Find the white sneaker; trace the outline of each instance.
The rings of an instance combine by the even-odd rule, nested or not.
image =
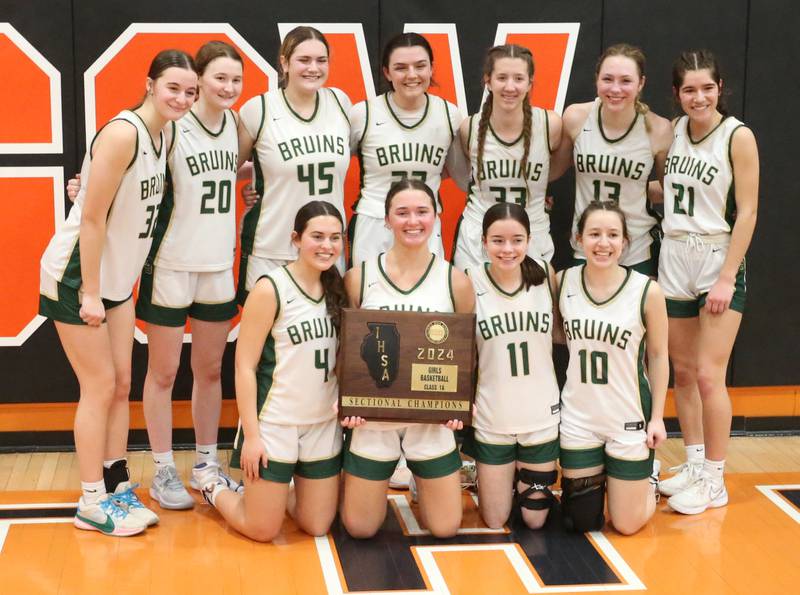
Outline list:
[[[159,518],[157,514],[145,506],[139,499],[134,490],[140,484],[132,484],[128,481],[119,484],[114,493],[109,496],[116,504],[128,512],[128,514],[136,518],[147,526],[151,526],[159,523]]]
[[[147,525],[139,519],[128,513],[128,511],[120,506],[107,494],[94,504],[85,504],[81,496],[73,523],[78,529],[98,531],[106,535],[123,537],[135,535],[144,531]]]
[[[401,457],[389,481],[389,487],[393,489],[402,490],[409,489],[412,476],[412,472],[408,469],[405,457]]]
[[[169,465],[159,469],[153,479],[149,492],[151,497],[164,509],[177,510],[191,509],[194,505],[194,500],[185,488],[178,474],[177,469],[173,466]]]
[[[728,503],[728,496],[724,481],[715,481],[706,475],[702,474],[695,482],[685,490],[669,498],[667,502],[672,509],[683,514],[698,514],[703,512],[708,508],[716,508],[724,506]]]
[[[676,475],[659,482],[659,490],[662,495],[668,496],[672,496],[685,490],[693,484],[699,477],[702,471],[703,466],[703,462],[692,463],[688,461],[678,466],[672,467],[668,470]]]
[[[242,493],[245,487],[223,472],[218,462],[211,461],[197,464],[192,467],[192,476],[189,483],[191,488],[202,492],[207,484],[220,483],[235,492]]]

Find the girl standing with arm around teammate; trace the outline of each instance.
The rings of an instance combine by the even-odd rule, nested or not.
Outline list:
[[[416,33],[402,33],[391,38],[382,52],[382,72],[391,90],[373,99],[357,103],[350,112],[351,130],[351,147],[357,152],[362,170],[360,194],[354,208],[355,214],[351,222],[351,260],[353,267],[391,248],[393,237],[385,225],[384,208],[386,194],[393,183],[408,177],[425,182],[437,196],[446,163],[452,170],[461,157],[455,136],[462,118],[458,108],[441,98],[428,93],[433,74],[433,54],[428,40]],[[435,229],[430,238],[430,252],[443,257],[440,220],[437,216]],[[439,199],[436,210],[443,208]]]
[[[450,421],[447,425],[414,423],[364,422],[361,418],[345,418],[342,423],[351,429],[346,440],[344,459],[344,495],[340,513],[344,527],[354,538],[372,537],[384,523],[387,507],[386,494],[390,478],[401,455],[405,456],[418,488],[420,509],[423,523],[435,537],[454,536],[460,525],[462,512],[459,470],[461,466],[453,430],[461,428],[461,422]],[[394,242],[389,251],[348,271],[345,280],[350,306],[368,309],[404,310],[436,312],[473,312],[474,296],[469,279],[460,271],[430,252],[429,241],[436,219],[436,199],[431,189],[419,180],[407,178],[391,186],[385,202],[385,219],[394,236]]]
[[[527,253],[530,236],[530,224],[524,209],[515,203],[500,203],[488,208],[483,221],[483,239],[489,262],[467,271],[474,287],[476,298],[478,361],[478,380],[472,433],[468,434],[461,451],[477,460],[479,508],[485,523],[491,528],[500,528],[505,524],[515,503],[528,527],[538,529],[544,524],[555,499],[548,487],[557,481],[556,462],[558,455],[559,391],[552,359],[553,332],[556,326],[553,292],[556,277],[546,261],[532,259]]]
[[[189,509],[195,504],[180,479],[173,459],[171,402],[173,386],[179,365],[186,319],[190,318],[192,335],[191,363],[193,379],[192,407],[197,447],[194,475],[207,465],[217,469],[217,437],[222,400],[220,374],[231,319],[237,314],[233,270],[236,236],[237,116],[231,109],[241,94],[243,61],[233,47],[221,41],[210,41],[197,51],[196,63],[199,80],[199,98],[188,114],[169,129],[167,162],[168,186],[159,216],[150,253],[142,274],[136,309],[137,317],[147,323],[148,365],[143,394],[144,412],[156,470],[150,490],[150,496],[166,509]],[[199,489],[193,476],[192,485]]]
[[[324,87],[329,71],[329,51],[327,42],[322,33],[312,27],[300,26],[287,33],[279,52],[280,89],[249,99],[240,109],[239,144],[239,163],[252,158],[255,174],[256,193],[261,197],[243,220],[238,290],[238,299],[242,304],[257,279],[274,268],[292,261],[296,255],[290,237],[291,224],[298,208],[312,200],[324,200],[335,205],[344,220],[344,181],[350,160],[349,141],[350,129],[347,115],[352,104],[342,91]],[[343,259],[337,266],[343,271]]]
[[[607,484],[610,521],[619,533],[634,534],[647,522],[655,511],[656,501],[653,474],[653,450],[666,439],[663,412],[669,374],[667,348],[667,317],[664,297],[658,285],[647,276],[618,264],[629,237],[624,215],[615,202],[593,200],[578,220],[578,241],[586,257],[586,263],[561,272],[558,302],[569,351],[567,378],[562,393],[560,436],[562,477],[562,513],[566,527],[579,532],[601,529],[604,521],[604,495]]]
[[[671,496],[668,503],[676,511],[691,514],[728,504],[723,474],[731,423],[731,406],[725,383],[725,375],[745,303],[745,256],[755,228],[758,199],[759,163],[756,141],[751,130],[726,112],[723,101],[723,83],[716,58],[707,49],[682,53],[673,66],[673,91],[684,114],[674,122],[674,140],[668,156],[664,179],[665,213],[665,239],[660,261],[659,278],[666,294],[669,319],[669,350],[675,373],[675,398],[688,461],[661,488],[661,493]]]
[[[550,221],[545,209],[545,196],[549,175],[551,152],[557,150],[561,141],[561,118],[552,111],[531,107],[529,98],[534,76],[534,64],[531,52],[518,44],[491,47],[484,62],[484,83],[489,93],[480,112],[463,121],[459,133],[464,153],[471,163],[471,179],[467,193],[467,202],[457,228],[454,264],[462,270],[473,269],[487,261],[482,242],[482,221],[487,209],[498,202],[516,203],[525,209],[530,221],[532,236],[527,253],[537,259],[550,260],[554,250],[549,232]]]
[[[298,254],[297,261],[274,269],[255,283],[244,307],[236,353],[236,394],[240,423],[231,464],[242,469],[245,483],[244,495],[237,493],[211,469],[200,470],[197,477],[206,500],[215,507],[234,529],[256,541],[271,541],[279,533],[287,508],[300,528],[311,535],[325,535],[335,515],[341,464],[342,433],[335,411],[338,388],[335,367],[341,309],[346,303],[343,281],[335,265],[343,249],[343,221],[337,207],[324,201],[311,201],[297,212],[291,237]],[[294,477],[296,498],[290,499],[289,481]]]
[[[123,111],[99,131],[88,150],[81,173],[83,185],[65,223],[50,242],[41,260],[40,313],[54,320],[62,345],[80,383],[80,397],[75,419],[75,440],[79,463],[82,493],[74,522],[77,527],[117,536],[127,536],[142,532],[150,524],[158,523],[158,517],[140,503],[131,487],[125,459],[129,421],[128,406],[134,321],[132,290],[150,248],[164,188],[166,151],[162,127],[186,114],[196,97],[197,79],[192,58],[179,50],[164,50],[154,58],[148,73],[145,99],[136,109]]]
[[[576,264],[585,258],[576,237],[577,222],[591,200],[612,200],[618,204],[625,216],[631,236],[629,245],[619,262],[653,278],[657,274],[659,238],[658,221],[648,202],[647,195],[648,178],[654,167],[657,177],[661,180],[666,154],[672,140],[670,121],[651,112],[640,99],[645,82],[645,56],[639,48],[624,43],[608,47],[598,60],[596,70],[597,98],[592,102],[569,105],[564,112],[562,142],[552,164],[551,179],[557,179],[574,163],[576,184],[573,223],[571,239]]]

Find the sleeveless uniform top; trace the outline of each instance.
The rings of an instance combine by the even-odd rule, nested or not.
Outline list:
[[[524,140],[522,135],[512,143],[507,143],[497,137],[490,123],[487,128],[483,157],[483,169],[479,173],[477,164],[479,115],[470,116],[468,143],[471,167],[471,178],[467,192],[467,201],[464,211],[464,217],[474,224],[481,225],[484,215],[490,206],[499,202],[515,202],[525,208],[530,220],[532,235],[549,232],[550,223],[544,202],[548,181],[550,162],[550,145],[547,110],[532,107],[530,150],[529,148],[527,183],[520,174],[520,163],[524,150]]]
[[[604,302],[597,302],[589,295],[584,282],[584,264],[564,270],[559,297],[559,305],[569,350],[569,361],[566,382],[562,392],[561,421],[604,434],[645,429],[651,410],[651,394],[645,366],[646,351],[644,309],[650,278],[628,268],[626,278],[615,294]]]
[[[733,170],[731,158],[731,141],[733,133],[744,124],[733,117],[726,117],[704,137],[696,142],[692,140],[688,130],[689,116],[682,116],[674,127],[674,139],[666,161],[664,183],[664,219],[663,226],[665,235],[698,234],[731,234],[734,213],[736,208],[733,181]]]
[[[426,104],[418,121],[412,125],[405,124],[394,110],[387,94],[365,101],[366,118],[364,130],[358,145],[358,155],[362,173],[359,199],[354,206],[356,213],[383,220],[385,212],[385,199],[391,185],[405,177],[422,180],[438,195],[443,167],[454,136],[451,114],[457,113],[457,108],[443,99],[426,93]]]
[[[532,432],[553,426],[559,422],[559,391],[552,359],[553,301],[548,277],[539,285],[525,290],[524,285],[512,294],[500,288],[491,277],[488,263],[483,266],[469,272],[476,295],[478,362],[479,367],[474,427],[494,433],[514,434]],[[545,261],[537,261],[547,273],[549,267]]]
[[[608,139],[603,132],[600,112],[601,100],[596,98],[594,104],[575,141],[573,152],[576,184],[575,203],[571,241],[576,256],[583,257],[583,253],[576,241],[577,221],[591,200],[616,200],[625,215],[631,240],[628,250],[620,263],[627,266],[650,259],[650,246],[654,240],[649,233],[659,222],[649,209],[647,198],[648,178],[655,162],[643,115],[637,114],[631,126],[623,136],[613,140]]]
[[[141,271],[151,245],[164,188],[166,157],[164,147],[164,135],[160,132],[160,145],[158,151],[145,124],[135,112],[125,110],[110,121],[125,120],[138,130],[134,157],[123,176],[112,201],[106,220],[106,232],[100,263],[100,294],[102,298],[117,301],[129,298]],[[81,171],[81,187],[65,222],[55,233],[41,259],[41,266],[46,273],[60,282],[79,290],[82,284],[79,248],[79,233],[84,201],[91,174],[91,151],[96,135],[84,159]]]
[[[158,225],[150,258],[159,267],[182,271],[222,271],[233,267],[236,238],[236,185],[238,150],[238,137],[236,120],[232,112],[228,109],[224,114],[222,125],[217,132],[209,131],[191,111],[176,123],[172,145],[167,160],[169,184],[160,211]]]
[[[333,407],[338,395],[338,382],[334,371],[338,339],[323,297],[315,301],[302,290],[286,267],[282,265],[265,276],[272,282],[277,296],[278,310],[272,327],[266,339],[256,373],[257,383],[257,405],[260,419],[274,424],[299,425],[319,423],[335,417]]]
[[[297,256],[290,242],[292,225],[298,209],[312,200],[324,200],[336,205],[345,221],[344,200],[344,181],[350,161],[349,142],[349,122],[344,107],[335,89],[323,88],[317,92],[316,109],[310,118],[304,119],[295,112],[288,103],[282,90],[267,93],[251,99],[243,106],[240,115],[247,129],[254,132],[253,159],[257,191],[261,198],[245,217],[242,232],[242,252],[267,259],[292,260]]]

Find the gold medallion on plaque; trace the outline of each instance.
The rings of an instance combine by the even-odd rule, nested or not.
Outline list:
[[[430,322],[425,329],[425,335],[428,341],[434,344],[440,344],[446,341],[449,336],[449,330],[447,326],[443,321],[436,320]]]

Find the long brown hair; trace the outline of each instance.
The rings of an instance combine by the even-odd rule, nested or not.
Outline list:
[[[501,58],[518,58],[525,62],[528,70],[529,78],[533,79],[535,68],[532,53],[528,48],[514,44],[495,46],[488,50],[483,68],[484,79],[488,80],[492,75],[496,61]],[[493,108],[493,101],[492,92],[489,90],[487,98],[482,107],[478,124],[477,147],[477,182],[479,187],[483,170],[483,161],[486,136]],[[523,115],[523,123],[522,132],[524,144],[523,149],[523,154],[520,161],[520,175],[527,189],[528,185],[528,158],[530,150],[532,131],[532,110],[529,99],[529,93],[526,93],[522,103]]]
[[[482,232],[483,240],[486,241],[488,231],[492,224],[500,220],[511,219],[521,224],[525,230],[526,236],[530,239],[530,221],[525,209],[515,203],[498,203],[487,209],[482,222]],[[532,258],[526,254],[520,266],[523,283],[526,290],[533,286],[537,286],[543,283],[546,277],[546,271]]]
[[[280,58],[283,57],[288,62],[298,45],[305,41],[314,39],[320,41],[325,47],[327,52],[330,52],[329,45],[324,35],[318,29],[308,26],[298,26],[291,30],[285,37],[280,47],[278,55],[277,66],[279,81],[279,87],[284,90],[288,83],[288,73],[283,70]]]
[[[711,77],[719,87],[722,81],[720,70],[719,63],[715,55],[710,51],[706,49],[701,49],[697,50],[691,50],[682,52],[673,64],[672,71],[672,84],[675,98],[677,99],[680,88],[683,84],[686,73],[690,71],[695,71],[707,69]],[[728,115],[726,100],[721,88],[716,109],[724,116]],[[678,101],[678,107],[680,110],[680,104]]]
[[[645,76],[646,60],[644,53],[639,47],[624,43],[620,43],[608,47],[600,56],[596,64],[595,73],[596,78],[599,77],[600,71],[603,63],[607,58],[615,56],[620,56],[628,58],[635,63],[640,79]],[[641,100],[641,91],[636,96],[634,103],[634,107],[637,114],[645,115],[650,109],[648,105]]]

